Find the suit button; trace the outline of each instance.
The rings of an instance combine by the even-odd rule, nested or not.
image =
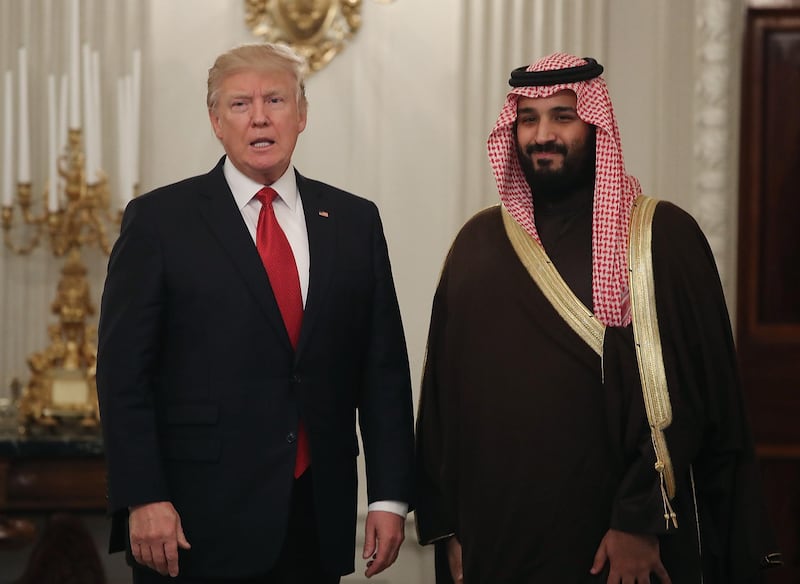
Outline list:
[[[293,375],[290,379],[290,381],[294,384],[300,384],[301,380],[299,376],[297,375]]]
[[[293,432],[289,432],[286,437],[286,441],[291,444],[292,443],[294,443],[296,439],[297,438],[295,433]]]

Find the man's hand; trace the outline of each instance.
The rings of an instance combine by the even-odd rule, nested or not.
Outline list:
[[[178,557],[178,546],[182,549],[190,549],[190,545],[183,532],[179,515],[170,502],[156,502],[130,508],[129,527],[132,553],[137,562],[158,572],[162,575],[175,577],[179,574]]]
[[[597,551],[590,572],[595,575],[601,572],[607,560],[611,563],[607,584],[626,584],[649,583],[651,574],[655,574],[662,584],[671,584],[671,580],[661,561],[658,540],[655,536],[634,534],[610,529],[603,538]]]
[[[463,577],[462,546],[455,535],[446,541],[447,556],[449,568],[454,584],[463,584],[464,580]]]
[[[367,563],[365,574],[367,578],[379,573],[392,565],[397,558],[400,546],[404,540],[405,519],[398,514],[386,511],[370,511],[367,516],[365,528],[365,543],[362,556],[364,559],[371,558]]]

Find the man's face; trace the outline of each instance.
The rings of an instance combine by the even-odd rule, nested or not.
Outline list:
[[[276,70],[272,71],[245,71],[232,74],[224,79],[221,84],[217,103],[208,113],[216,136],[222,143],[228,157],[237,169],[250,178],[262,184],[272,184],[287,170],[299,135],[306,127],[306,107],[298,105],[296,79],[286,71]]]
[[[594,180],[595,154],[594,128],[579,118],[576,110],[577,98],[572,90],[563,90],[545,98],[534,98],[520,97],[517,106],[516,132],[517,138],[517,151],[521,167],[533,191],[554,193],[565,192],[589,183]]]

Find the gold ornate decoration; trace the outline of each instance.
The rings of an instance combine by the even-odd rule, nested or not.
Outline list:
[[[40,352],[35,352],[27,358],[31,377],[23,389],[19,402],[19,412],[22,431],[31,431],[44,428],[63,428],[67,426],[95,430],[100,425],[95,382],[96,328],[87,323],[87,318],[95,313],[86,276],[87,270],[81,259],[81,249],[85,246],[96,246],[108,255],[111,246],[105,225],[119,224],[120,216],[113,217],[109,210],[109,193],[107,177],[101,173],[96,184],[88,184],[85,175],[85,159],[81,149],[81,129],[70,129],[66,154],[60,158],[58,173],[63,182],[63,203],[56,212],[46,209],[38,216],[32,212],[31,184],[17,184],[17,203],[22,213],[22,224],[30,231],[26,241],[18,243],[13,240],[14,220],[14,206],[2,206],[2,224],[5,245],[17,254],[26,255],[40,245],[43,235],[49,235],[50,248],[56,257],[66,256],[51,311],[59,317],[59,322],[48,327],[50,345]],[[48,199],[49,189],[60,191],[59,186],[50,184],[44,194],[44,200]]]
[[[19,405],[23,427],[29,428],[31,424],[48,427],[53,427],[74,419],[83,428],[96,428],[99,417],[95,379],[96,347],[93,342],[96,335],[96,328],[86,324],[86,318],[94,313],[86,277],[86,269],[77,250],[72,250],[63,266],[55,300],[52,305],[52,312],[59,316],[59,323],[48,327],[51,344],[42,351],[31,354],[27,359],[32,376],[21,397]]]
[[[361,0],[245,0],[246,14],[246,23],[255,35],[269,42],[289,45],[306,59],[310,74],[323,68],[342,50],[359,29],[361,25]]]
[[[641,195],[635,201],[632,213],[629,240],[629,287],[635,347],[640,374],[643,396],[656,459],[655,468],[660,478],[666,530],[672,524],[677,528],[677,517],[670,503],[676,492],[674,471],[664,431],[672,423],[672,410],[664,364],[656,306],[654,275],[652,257],[652,223],[658,199]]]
[[[501,210],[504,227],[508,238],[519,259],[543,294],[562,318],[579,337],[601,357],[603,353],[605,326],[595,318],[593,313],[579,300],[563,279],[547,255],[543,247],[530,236],[513,218],[505,207],[501,205]]]

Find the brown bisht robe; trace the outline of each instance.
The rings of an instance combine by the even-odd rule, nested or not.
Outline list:
[[[756,582],[763,556],[775,550],[765,518],[754,454],[744,411],[729,320],[716,268],[707,242],[693,219],[674,205],[662,202],[654,212],[653,257],[659,322],[674,422],[665,432],[676,476],[677,494],[672,502],[679,528],[667,527],[655,460],[641,390],[631,327],[606,329],[602,359],[567,326],[527,273],[508,241],[498,206],[481,212],[466,224],[451,247],[434,300],[418,420],[419,485],[416,518],[421,543],[431,543],[455,532],[463,545],[465,584],[579,583],[606,582],[607,572],[594,578],[588,573],[602,537],[609,528],[660,536],[661,557],[674,584],[699,584],[702,572],[705,584]],[[445,557],[440,559],[437,582],[449,582]]]

